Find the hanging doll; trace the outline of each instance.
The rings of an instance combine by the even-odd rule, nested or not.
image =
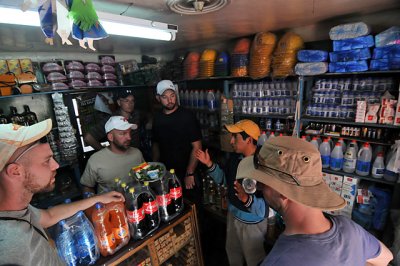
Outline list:
[[[99,22],[98,17],[95,10],[93,6],[92,0],[65,0],[66,4],[69,9],[69,18],[73,21],[72,30],[72,36],[79,41],[80,46],[85,49],[87,48],[85,44],[87,42],[90,49],[94,51],[96,50],[93,45],[93,40],[97,40],[109,37]]]

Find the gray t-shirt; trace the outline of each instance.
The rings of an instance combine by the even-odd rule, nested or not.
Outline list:
[[[32,206],[30,205],[26,209],[19,211],[4,211],[0,212],[0,265],[8,264],[9,265],[33,265],[37,266],[60,265],[66,265],[61,260],[57,254],[56,251],[43,236],[34,229],[33,225],[45,235],[46,235],[39,223],[40,219],[40,211]],[[31,223],[33,226],[26,222],[13,220],[2,220],[1,217],[6,217],[22,219]]]
[[[273,248],[261,264],[261,266],[273,265],[286,266],[284,265],[309,266],[336,266],[341,265],[362,266],[366,265],[366,260],[377,257],[380,253],[380,244],[378,240],[360,226],[346,217],[342,216],[329,217],[333,224],[332,228],[325,233],[313,235],[281,235],[276,242]]]
[[[131,168],[138,165],[144,161],[142,154],[139,149],[130,147],[125,154],[117,154],[113,152],[108,148],[105,148],[93,154],[89,159],[80,181],[82,185],[93,188],[98,184],[97,193],[102,193],[108,191],[114,187],[114,180],[117,176],[125,182],[129,181],[129,177],[128,175]]]

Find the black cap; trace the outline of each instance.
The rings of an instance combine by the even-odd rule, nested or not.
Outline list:
[[[125,98],[129,96],[130,95],[134,96],[133,91],[131,90],[120,90],[115,92],[114,93],[114,101],[116,101],[121,98]]]

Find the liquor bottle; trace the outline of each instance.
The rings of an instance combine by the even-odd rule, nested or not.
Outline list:
[[[7,118],[4,114],[3,109],[0,108],[0,124],[5,124],[9,123]]]
[[[169,192],[171,201],[171,205],[173,214],[182,212],[183,207],[183,200],[182,187],[180,183],[180,182],[175,174],[175,170],[170,168],[170,172],[171,176],[169,180]]]
[[[216,204],[215,203],[215,191],[214,184],[212,180],[210,180],[209,183],[208,189],[209,203],[212,205]]]
[[[22,113],[22,117],[23,116],[25,121],[25,125],[29,126],[34,124],[38,122],[38,120],[36,114],[34,112],[30,111],[30,109],[28,105],[24,105],[24,113]]]
[[[9,121],[10,119],[11,123],[21,125],[25,125],[24,117],[19,114],[18,115],[17,108],[13,106],[10,106],[10,112]]]

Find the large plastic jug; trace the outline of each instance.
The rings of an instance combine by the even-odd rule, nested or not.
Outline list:
[[[388,181],[392,182],[396,182],[398,178],[398,170],[395,166],[396,160],[396,154],[397,154],[396,150],[391,153],[391,156],[386,166],[386,168],[384,172],[383,178]]]
[[[320,145],[319,150],[321,155],[322,167],[323,168],[327,168],[330,166],[330,162],[331,148],[328,139],[324,139],[323,143]]]
[[[76,248],[75,248],[73,239],[72,232],[70,232],[69,228],[66,223],[65,220],[62,220],[58,223],[57,228],[57,235],[55,241],[58,253],[60,257],[68,266],[72,266],[76,265],[77,257],[77,253]]]
[[[96,236],[100,243],[99,245],[102,256],[107,256],[113,254],[115,251],[117,246],[115,237],[110,220],[109,214],[105,207],[102,203],[96,203],[95,209],[92,213],[92,220],[95,230]]]
[[[343,154],[342,147],[340,142],[337,142],[331,154],[330,163],[330,168],[335,171],[339,171],[342,169],[343,165]]]
[[[381,151],[377,156],[374,162],[372,167],[372,171],[371,173],[372,177],[380,179],[383,177],[385,169],[385,166],[383,157],[383,153]]]
[[[169,188],[169,192],[171,203],[171,207],[172,213],[169,214],[173,216],[174,217],[181,213],[183,209],[184,205],[183,204],[183,200],[182,187],[180,182],[175,173],[175,169],[170,169],[170,175],[168,183]]]
[[[267,136],[264,130],[258,139],[257,142],[257,146],[262,146],[267,139]]]
[[[317,139],[318,138],[314,136],[311,141],[310,143],[314,145],[315,146],[318,151],[319,149],[319,144]]]
[[[117,248],[118,249],[125,245],[129,242],[130,239],[129,228],[126,215],[124,203],[122,202],[111,202],[106,205],[107,210],[109,214],[110,223],[113,231],[116,242]]]
[[[338,142],[342,143],[341,144],[343,153],[345,153],[347,148],[347,146],[343,138],[339,138]]]
[[[135,239],[141,239],[145,237],[147,230],[143,205],[142,199],[135,193],[135,187],[130,187],[125,201],[128,220],[131,236]]]
[[[156,197],[153,191],[150,189],[148,181],[145,181],[144,184],[143,192],[141,193],[140,197],[142,197],[143,205],[147,227],[148,230],[147,235],[151,233],[159,227],[160,221],[160,215],[159,208],[157,202]]]
[[[361,176],[366,176],[369,174],[371,167],[372,151],[371,151],[369,143],[365,143],[362,148],[362,149],[359,150],[357,158],[356,169],[356,173]]]
[[[356,167],[357,158],[357,154],[355,145],[358,145],[353,142],[351,142],[347,148],[345,153],[344,156],[343,171],[347,173],[352,173],[355,171]]]
[[[196,90],[194,92],[194,106],[192,107],[196,108],[200,108],[201,106],[199,92],[200,91]]]

